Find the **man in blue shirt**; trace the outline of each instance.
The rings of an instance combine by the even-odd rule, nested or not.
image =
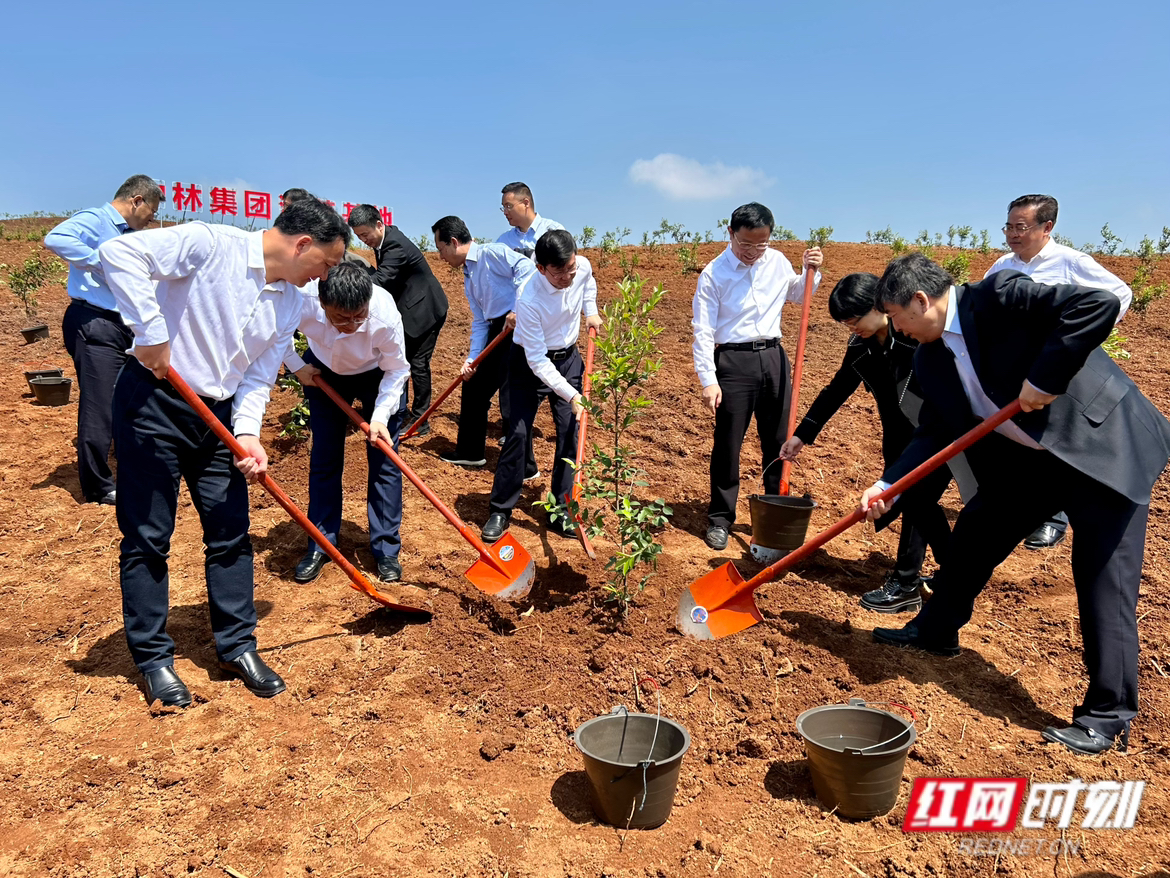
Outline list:
[[[543,217],[536,213],[532,191],[524,182],[512,182],[502,188],[501,209],[510,225],[509,229],[497,238],[497,242],[517,251],[531,259],[533,255],[536,241],[547,231],[565,229],[561,224]]]
[[[64,314],[62,332],[67,350],[74,361],[79,393],[77,450],[80,486],[86,501],[111,505],[115,504],[115,482],[107,460],[112,443],[112,404],[115,381],[134,339],[119,315],[115,299],[107,284],[98,255],[98,245],[127,232],[141,230],[153,220],[160,204],[161,192],[157,183],[147,175],[134,175],[121,184],[112,201],[100,207],[82,210],[55,227],[45,238],[45,246],[70,264],[67,288],[71,301]]]
[[[456,450],[441,455],[442,460],[457,465],[477,467],[486,464],[485,450],[488,413],[493,395],[499,390],[501,414],[507,424],[509,413],[508,376],[512,339],[503,340],[476,369],[471,364],[498,335],[515,327],[515,307],[520,288],[536,270],[534,263],[528,258],[500,243],[481,244],[474,241],[465,223],[458,216],[445,216],[432,225],[438,254],[451,267],[463,269],[466,295],[472,315],[470,350],[461,370],[465,382],[461,390],[461,406]],[[527,451],[526,478],[531,479],[538,475],[530,439]]]

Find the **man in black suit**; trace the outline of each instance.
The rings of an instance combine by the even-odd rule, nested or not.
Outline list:
[[[413,424],[431,404],[431,375],[430,364],[440,331],[447,317],[448,299],[420,250],[394,225],[385,225],[377,208],[366,203],[352,208],[348,221],[356,236],[375,251],[376,267],[372,273],[373,284],[391,293],[401,315],[405,336],[406,356],[410,363],[413,398],[408,421]],[[425,422],[415,435],[424,437],[430,430],[430,424]]]
[[[860,499],[872,519],[884,513],[887,505],[873,500],[877,493],[974,425],[1018,397],[1024,411],[966,453],[980,488],[956,521],[949,553],[933,580],[934,596],[904,629],[874,629],[878,642],[920,648],[940,655],[958,655],[958,631],[971,618],[975,600],[996,567],[1046,517],[1062,509],[1068,513],[1075,536],[1072,558],[1089,686],[1069,728],[1044,728],[1043,737],[1079,753],[1094,754],[1127,744],[1129,726],[1138,709],[1138,641],[1136,612],[1151,489],[1170,457],[1170,424],[1100,347],[1114,323],[1121,304],[1110,292],[1072,285],[1044,286],[1017,272],[1005,270],[977,283],[957,287],[942,268],[918,253],[892,261],[879,284],[878,300],[898,330],[920,341],[914,364],[924,397],[919,425],[907,450]]]

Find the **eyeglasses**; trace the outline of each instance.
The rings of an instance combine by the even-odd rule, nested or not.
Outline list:
[[[751,244],[743,242],[738,236],[733,233],[732,238],[739,248],[750,253],[762,253],[768,249],[771,243],[767,242],[760,244]]]
[[[1019,234],[1023,234],[1041,224],[1031,224],[1033,225],[1015,224],[1017,225],[1005,224],[1001,229],[1005,234],[1008,233],[1015,232]]]
[[[522,200],[518,202],[510,202],[506,203],[499,208],[505,214],[517,209],[522,206],[525,202]]]
[[[359,328],[367,322],[368,318],[368,313],[360,316],[339,316],[327,315],[330,324],[336,328],[347,327]]]

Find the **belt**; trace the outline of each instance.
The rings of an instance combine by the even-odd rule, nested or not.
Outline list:
[[[98,313],[111,320],[123,324],[124,322],[119,312],[115,310],[105,309],[97,306],[83,299],[71,297],[71,304],[76,304]]]
[[[769,338],[767,339],[757,339],[749,342],[733,343],[728,343],[716,345],[717,348],[721,349],[737,351],[757,351],[778,346],[780,343],[780,338]]]
[[[551,350],[547,351],[547,356],[550,361],[559,362],[568,358],[576,349],[576,345],[570,345],[572,346],[557,350]]]

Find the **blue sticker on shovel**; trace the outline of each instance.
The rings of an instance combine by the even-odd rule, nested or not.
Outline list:
[[[707,622],[708,618],[708,611],[703,606],[695,606],[691,612],[691,617],[692,621],[698,624],[703,624]]]
[[[507,562],[512,560],[514,556],[514,550],[512,546],[503,546],[500,551],[499,556],[501,560]]]

